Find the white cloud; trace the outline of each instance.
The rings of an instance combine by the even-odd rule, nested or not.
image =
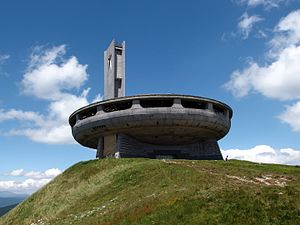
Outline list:
[[[267,31],[265,30],[259,29],[261,30],[258,30],[257,34],[255,36],[258,38],[267,38],[268,36]]]
[[[239,20],[238,27],[239,32],[241,35],[243,39],[247,39],[255,24],[263,20],[264,19],[257,15],[255,15],[249,16],[247,12],[245,12],[240,18]]]
[[[65,53],[65,45],[60,45],[62,46],[55,47],[51,49],[47,49],[42,52],[40,47],[38,52],[36,49],[32,55],[29,63],[27,72],[24,74],[23,79],[21,83],[23,87],[23,92],[41,99],[52,100],[58,100],[64,97],[64,92],[69,90],[76,89],[80,88],[83,83],[87,80],[88,76],[86,70],[88,65],[83,65],[79,64],[77,58],[73,56],[68,59],[64,59],[63,57]]]
[[[48,49],[40,46],[34,48],[26,71],[21,82],[22,93],[44,100],[48,102],[47,112],[43,114],[36,112],[12,109],[8,110],[0,109],[0,122],[11,120],[18,120],[24,126],[18,126],[1,134],[10,135],[25,136],[34,141],[39,142],[53,144],[66,144],[75,143],[71,133],[71,129],[68,123],[68,118],[71,113],[79,108],[89,104],[89,102],[87,98],[90,88],[83,90],[81,95],[74,95],[72,91],[78,91],[83,85],[88,78],[87,69],[87,65],[81,65],[75,56],[68,58],[65,57],[66,51],[66,46],[62,45]],[[101,96],[97,95],[93,101],[97,101],[101,100]]]
[[[278,56],[277,60],[273,61],[272,63],[265,66],[260,66],[254,62],[250,63],[248,67],[241,71],[237,70],[232,73],[231,76],[230,81],[225,84],[225,87],[230,91],[237,97],[243,97],[247,95],[252,90],[258,92],[267,97],[276,99],[281,100],[291,100],[300,99],[300,65],[299,61],[300,55],[300,46],[291,45],[293,46],[285,48]]]
[[[0,181],[0,190],[10,191],[16,193],[25,193],[30,194],[34,192],[42,187],[51,181],[51,179],[42,179],[38,180],[32,179],[27,179],[23,181],[11,181],[13,180],[7,181]]]
[[[23,174],[24,170],[25,169],[18,169],[14,170],[7,174],[10,176],[21,176]]]
[[[0,55],[0,64],[2,64],[11,57],[9,56],[11,55],[4,54],[6,55]]]
[[[264,6],[267,9],[275,8],[279,7],[280,3],[284,2],[284,0],[240,0],[239,2],[243,4],[246,4],[251,7],[256,7],[260,5]]]
[[[44,120],[44,118],[40,115],[35,112],[29,111],[25,112],[21,110],[11,109],[7,111],[5,111],[2,109],[0,109],[0,122],[8,120],[22,120],[35,122],[37,124],[42,124]]]
[[[23,174],[24,177],[26,177],[34,179],[40,179],[53,178],[62,173],[61,172],[58,168],[51,168],[53,169],[49,169],[43,172],[37,171],[32,171],[24,173]]]
[[[280,115],[279,114],[279,119],[284,123],[286,123],[291,126],[294,131],[299,132],[300,132],[300,101],[298,101],[298,102],[290,106],[287,106],[284,112]]]
[[[279,21],[274,30],[274,36],[269,42],[270,50],[266,52],[268,57],[266,60],[265,65],[260,65],[256,62],[251,61],[246,68],[242,70],[236,70],[232,73],[229,81],[224,85],[227,90],[231,91],[233,95],[240,98],[245,96],[252,92],[259,93],[266,97],[283,101],[290,100],[297,101],[297,103],[286,107],[286,110],[278,117],[281,121],[290,125],[294,131],[300,132],[299,118],[300,118],[299,102],[300,98],[300,65],[299,61],[300,57],[300,10],[297,10],[290,13]]]
[[[275,58],[279,55],[281,51],[290,46],[294,45],[298,45],[300,40],[300,10],[296,10],[288,14],[286,17],[282,18],[274,29],[275,35],[269,43],[271,47],[269,54],[271,56]]]
[[[45,171],[33,171],[25,172],[24,169],[17,169],[10,172],[5,175],[12,176],[23,177],[35,179],[40,179],[53,178],[62,173],[62,171],[57,168],[52,168]]]
[[[62,173],[62,171],[61,171],[57,168],[51,168],[53,169],[49,169],[44,172],[45,176],[48,177],[52,178],[57,176],[58,175]]]
[[[224,158],[228,155],[229,159],[235,159],[251,161],[255,162],[268,163],[283,164],[296,165],[300,165],[300,151],[293,149],[289,148],[275,149],[267,145],[259,145],[249,149],[243,150],[239,149],[235,149],[221,150]]]
[[[63,172],[56,168],[52,168],[42,172],[40,171],[35,171],[25,172],[24,169],[17,169],[12,171],[7,174],[9,176],[17,177],[21,177],[25,179],[20,181],[12,180],[4,181],[0,181],[0,190],[3,191],[3,190],[10,191],[18,193],[30,193],[34,192],[42,187],[49,182],[58,175],[62,173]]]
[[[99,102],[97,101],[102,101],[103,100],[103,96],[99,94],[92,100],[92,103]]]

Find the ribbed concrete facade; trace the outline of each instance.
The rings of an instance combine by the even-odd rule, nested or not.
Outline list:
[[[212,140],[199,142],[191,144],[181,145],[170,145],[166,146],[164,145],[160,145],[150,144],[138,141],[130,136],[123,134],[118,134],[118,144],[117,148],[119,152],[120,157],[130,158],[134,157],[153,158],[171,158],[178,159],[182,158],[187,159],[202,159],[208,160],[215,159],[213,160],[222,159],[222,155],[220,154],[220,150],[216,140]]]

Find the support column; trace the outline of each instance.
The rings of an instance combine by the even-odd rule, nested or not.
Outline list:
[[[174,99],[173,102],[173,106],[171,107],[176,108],[183,108],[182,104],[181,103],[181,99]]]
[[[213,112],[214,111],[213,108],[213,104],[209,102],[208,105],[208,110]]]
[[[203,142],[202,143],[203,148],[202,151],[204,154],[202,159],[211,160],[223,160],[223,158],[218,144],[217,140],[216,140],[210,139],[212,140],[208,140]]]
[[[104,137],[104,144],[103,153],[103,157],[110,157],[114,156],[117,150],[117,135],[115,134],[111,134],[113,135],[108,135]]]
[[[132,101],[132,105],[131,109],[140,109],[141,108],[140,104],[140,100],[136,99]]]
[[[226,119],[229,120],[230,120],[230,114],[229,110],[226,110],[225,113]]]
[[[99,137],[98,142],[97,149],[96,158],[99,158],[100,159],[104,157],[103,153],[104,149],[104,139],[103,137]]]
[[[97,108],[97,114],[104,112],[103,111],[103,106],[102,105],[98,105]]]

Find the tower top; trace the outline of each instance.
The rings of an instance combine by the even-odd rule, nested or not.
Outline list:
[[[125,96],[125,41],[124,41],[120,44],[116,43],[113,39],[109,46],[104,52],[104,99],[108,99],[121,97]]]

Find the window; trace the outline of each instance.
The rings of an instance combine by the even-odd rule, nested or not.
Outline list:
[[[190,100],[181,100],[181,103],[184,108],[191,108],[198,109],[202,109],[204,110],[208,108],[207,103],[205,102]]]
[[[220,114],[225,115],[225,110],[221,107],[217,105],[213,105],[214,112],[217,114]]]
[[[112,103],[104,104],[103,107],[103,111],[107,113],[110,112],[125,110],[131,108],[132,104],[132,101],[125,101],[123,102]]]
[[[79,118],[82,119],[83,119],[93,116],[97,113],[97,109],[98,108],[95,107],[87,109],[80,113]]]
[[[147,108],[164,107],[172,107],[173,103],[173,99],[148,99],[146,100],[140,100],[140,104],[143,108]]]

